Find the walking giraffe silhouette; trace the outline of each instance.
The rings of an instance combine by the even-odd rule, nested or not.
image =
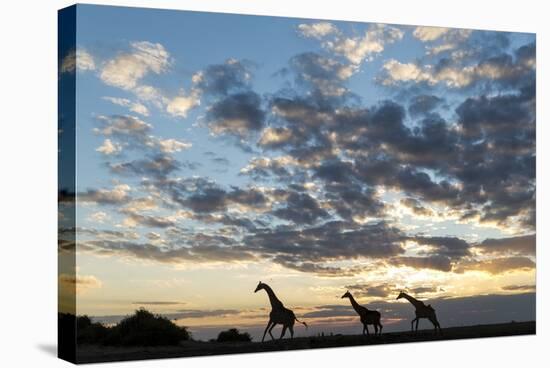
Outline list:
[[[374,325],[375,335],[381,335],[383,325],[380,323],[381,315],[378,311],[370,310],[358,304],[353,297],[351,293],[348,291],[340,298],[349,298],[350,301],[353,308],[358,314],[363,325],[363,335],[365,335],[365,330],[368,337],[370,334],[368,328],[368,324]]]
[[[262,338],[262,342],[264,341],[266,333],[268,333],[274,341],[275,339],[270,331],[278,324],[282,324],[283,327],[280,338],[281,340],[284,336],[288,328],[293,339],[294,331],[293,329],[295,321],[303,324],[307,328],[308,327],[306,323],[298,320],[293,311],[284,307],[283,303],[279,300],[270,286],[260,281],[254,292],[257,292],[262,289],[266,291],[270,301],[272,309],[269,316],[270,317]]]
[[[406,298],[415,308],[415,313],[416,317],[411,322],[411,331],[418,332],[419,319],[423,318],[427,318],[434,326],[434,330],[436,334],[439,328],[439,333],[441,333],[441,328],[436,316],[435,309],[429,305],[426,306],[424,303],[401,291],[397,298],[397,299]],[[416,321],[416,328],[413,330],[413,326]]]

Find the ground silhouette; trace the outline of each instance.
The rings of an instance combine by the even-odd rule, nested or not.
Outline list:
[[[280,338],[281,340],[284,336],[288,328],[293,339],[294,333],[294,329],[293,331],[295,321],[303,324],[307,328],[307,324],[297,319],[293,311],[284,307],[283,303],[279,300],[270,286],[260,281],[255,290],[254,294],[260,290],[265,290],[269,298],[272,309],[269,316],[269,321],[263,334],[262,341],[264,341],[266,333],[268,333],[274,341],[275,339],[270,331],[278,324],[282,324],[283,326]]]
[[[333,336],[326,335],[322,337],[316,336],[295,337],[294,339],[287,339],[262,342],[236,342],[230,343],[206,342],[190,340],[183,341],[177,346],[138,347],[88,345],[78,346],[77,355],[77,363],[83,363],[168,358],[212,355],[246,353],[266,352],[339,347],[431,341],[451,340],[469,338],[481,338],[501,336],[514,336],[532,334],[536,333],[536,321],[487,325],[483,325],[459,327],[448,327],[444,329],[444,336],[439,334],[433,334],[432,330],[420,330],[416,333],[408,331],[394,332],[387,332],[380,336],[350,335],[337,334]]]

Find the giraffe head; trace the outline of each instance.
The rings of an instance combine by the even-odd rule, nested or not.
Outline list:
[[[349,291],[345,291],[347,292],[341,297],[342,299],[345,298],[351,298],[352,296],[350,292]]]
[[[264,285],[260,280],[254,292],[255,293],[264,288]]]
[[[402,291],[401,291],[396,299],[397,299],[397,300],[405,297],[405,293]]]

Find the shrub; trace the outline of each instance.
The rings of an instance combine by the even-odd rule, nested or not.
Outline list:
[[[231,329],[224,331],[220,332],[217,339],[217,342],[249,342],[251,341],[251,337],[249,333],[245,332],[244,333],[240,333],[237,328],[231,328]]]
[[[191,336],[185,327],[178,326],[166,318],[161,316],[157,316],[142,308],[138,310],[131,316],[126,317],[116,325],[110,329],[109,333],[104,342],[107,345],[142,346],[177,345],[183,340],[189,340]]]
[[[77,335],[77,344],[102,344],[105,340],[110,332],[109,329],[100,323],[93,323],[89,317],[85,315],[77,317],[76,323]]]

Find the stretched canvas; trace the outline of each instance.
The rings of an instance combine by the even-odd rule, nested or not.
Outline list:
[[[59,357],[77,363],[256,352],[534,334],[536,298],[535,166],[536,42],[534,34],[483,30],[86,5],[76,5],[59,11]]]

